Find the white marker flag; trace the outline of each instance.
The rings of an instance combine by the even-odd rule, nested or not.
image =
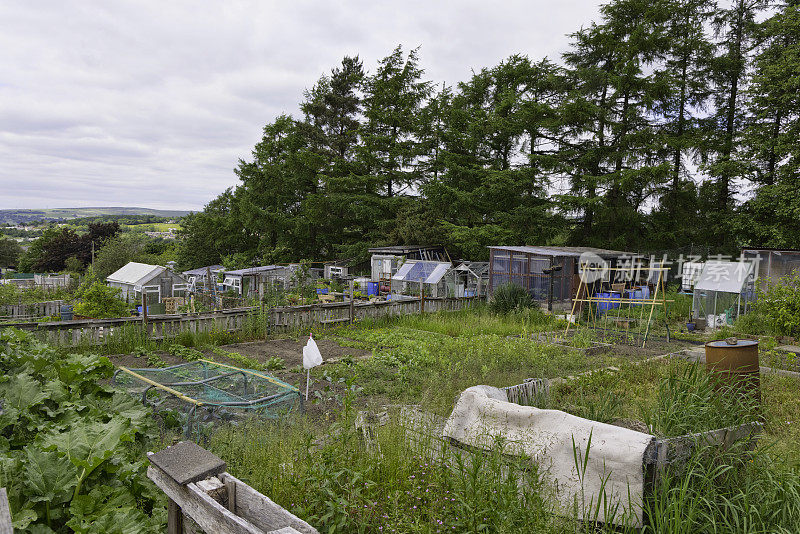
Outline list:
[[[303,365],[305,369],[310,369],[323,363],[323,359],[318,347],[311,334],[307,343],[303,349]]]
[[[310,377],[310,369],[323,363],[323,359],[315,341],[313,339],[312,335],[310,334],[308,342],[303,348],[303,365],[307,372],[307,380],[305,397],[306,401],[308,400]]]

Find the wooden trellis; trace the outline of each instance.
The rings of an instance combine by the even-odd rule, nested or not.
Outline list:
[[[603,318],[606,323],[604,330],[608,330],[608,321],[616,326],[612,330],[619,335],[623,335],[627,338],[631,335],[629,326],[636,318],[627,314],[634,305],[640,309],[636,334],[636,340],[644,349],[650,332],[654,312],[657,306],[663,306],[667,337],[667,341],[671,340],[668,322],[668,303],[675,301],[666,299],[665,274],[669,269],[665,267],[650,267],[649,271],[658,273],[658,277],[651,297],[638,299],[625,297],[624,289],[619,297],[605,297],[591,294],[590,285],[595,283],[594,280],[600,280],[605,272],[631,271],[629,267],[612,267],[583,265],[581,270],[583,274],[580,278],[580,283],[573,301],[571,316],[575,317],[576,309],[580,310],[578,303],[585,303],[589,308],[589,317],[592,328],[598,329],[598,320],[600,316],[601,304],[606,304]],[[642,326],[645,315],[645,310],[649,305],[649,310],[643,333]],[[568,320],[564,333],[565,338],[569,332],[571,324]],[[612,310],[617,310],[616,316],[611,315]],[[625,304],[626,315],[621,315]],[[594,281],[586,283],[587,278]],[[625,324],[624,330],[619,326]]]

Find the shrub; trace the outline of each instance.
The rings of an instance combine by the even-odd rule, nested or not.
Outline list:
[[[800,335],[800,276],[796,270],[790,275],[779,279],[765,290],[759,290],[757,300],[753,305],[753,311],[763,316],[764,324],[769,328],[770,332],[779,335]]]
[[[505,314],[515,310],[521,310],[527,308],[535,307],[537,305],[527,290],[517,284],[509,283],[498,287],[494,292],[490,307],[494,312]]]
[[[128,307],[125,302],[118,298],[120,291],[118,288],[109,287],[101,282],[95,281],[88,289],[83,292],[80,303],[75,306],[75,313],[79,315],[95,318],[111,318],[128,316]]]

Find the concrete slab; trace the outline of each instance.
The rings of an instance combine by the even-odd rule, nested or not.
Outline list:
[[[226,471],[226,463],[214,454],[189,441],[184,441],[149,456],[150,463],[161,469],[181,486],[217,475]]]
[[[800,353],[800,346],[794,345],[780,345],[776,347],[776,348],[783,351],[789,352]]]

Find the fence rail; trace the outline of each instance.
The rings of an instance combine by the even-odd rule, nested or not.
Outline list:
[[[242,330],[250,317],[259,311],[259,307],[247,307],[201,314],[185,315],[150,315],[145,324],[141,317],[135,317],[47,322],[28,322],[10,323],[5,325],[32,332],[48,343],[65,346],[73,346],[85,344],[102,344],[127,328],[146,329],[148,339],[158,340],[174,338],[184,332],[234,332]],[[334,303],[272,308],[264,311],[267,332],[280,332],[317,326],[326,326],[340,323],[429,312],[459,310],[472,306],[478,302],[480,297],[458,298],[411,298],[400,300],[369,303]]]
[[[64,300],[53,300],[26,304],[20,304],[0,305],[0,319],[17,319],[46,317],[60,314],[60,307],[64,304]]]

